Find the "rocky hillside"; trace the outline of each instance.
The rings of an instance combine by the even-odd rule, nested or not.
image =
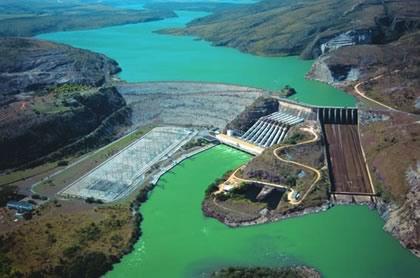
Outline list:
[[[363,111],[360,115],[360,125],[361,139],[372,176],[376,191],[380,194],[383,203],[380,207],[380,211],[386,221],[385,229],[390,232],[403,243],[402,244],[420,256],[420,215],[419,211],[420,189],[420,162],[419,158],[420,142],[420,126],[415,115],[400,112],[380,111]]]
[[[92,86],[100,86],[110,79],[110,76],[120,71],[117,62],[102,55],[64,45],[34,39],[14,38],[0,38],[0,104],[16,101],[19,96],[19,93],[44,89],[56,85],[68,83]]]
[[[95,137],[99,144],[101,135],[111,136],[118,131],[118,127],[127,123],[129,115],[125,101],[115,88],[103,86],[112,76],[120,70],[116,62],[102,55],[58,44],[30,39],[9,39],[0,39],[0,153],[0,169],[16,167],[47,155],[81,139],[88,134]],[[88,142],[83,142],[83,148],[89,148]],[[68,150],[63,150],[61,155],[68,154]]]
[[[313,58],[342,46],[357,44],[380,44],[395,40],[408,31],[418,29],[420,25],[420,0],[351,0],[347,1],[335,0],[265,0],[256,4],[223,11],[218,11],[214,14],[191,22],[186,29],[164,31],[179,34],[185,34],[198,36],[212,42],[216,45],[234,47],[246,52],[262,55],[301,55],[305,58]]]
[[[277,100],[273,98],[260,97],[251,105],[245,108],[245,110],[226,126],[226,129],[230,129],[235,130],[241,132],[246,132],[258,119],[262,117],[278,111],[279,104]]]
[[[338,86],[344,86],[352,81],[365,82],[361,88],[366,95],[387,105],[403,111],[420,114],[420,81],[419,77],[420,67],[420,31],[402,36],[398,41],[389,44],[379,45],[365,45],[353,46],[341,48],[322,57],[314,64],[309,77]]]

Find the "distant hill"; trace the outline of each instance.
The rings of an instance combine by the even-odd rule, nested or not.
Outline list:
[[[165,30],[165,32],[198,36],[212,42],[216,45],[221,46],[235,47],[242,51],[262,55],[274,56],[283,55],[300,55],[305,58],[316,58],[329,48],[322,45],[342,34],[350,32],[345,36],[332,43],[331,48],[336,47],[338,43],[375,44],[380,44],[395,40],[405,33],[420,28],[420,0],[350,0],[346,1],[338,0],[264,0],[257,4],[226,10],[219,10],[214,14],[191,22],[186,29]]]
[[[63,31],[92,28],[124,24],[144,22],[158,20],[177,16],[174,12],[168,9],[154,10],[134,10],[120,9],[98,3],[85,4],[78,1],[50,1],[38,0],[16,1],[0,0],[0,37],[15,36],[21,36],[26,37],[49,32]]]

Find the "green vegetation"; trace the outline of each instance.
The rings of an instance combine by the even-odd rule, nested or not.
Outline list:
[[[282,143],[282,144],[289,145],[294,145],[302,141],[307,137],[305,133],[299,132],[294,132],[294,133],[286,138]]]
[[[231,189],[230,191],[219,194],[215,196],[217,200],[221,201],[225,201],[227,200],[247,202],[255,203],[257,201],[254,199],[250,198],[247,196],[250,191],[256,191],[253,189],[256,189],[254,184],[248,183],[241,183],[240,185],[236,187]],[[257,191],[259,190],[258,188]]]
[[[56,86],[49,88],[48,89],[48,93],[52,93],[58,95],[66,94],[76,92],[86,91],[90,89],[92,89],[92,87],[87,85],[79,84],[66,83],[64,84],[56,85]]]
[[[201,138],[197,138],[199,139],[193,139],[183,146],[183,149],[186,150],[193,149],[191,148],[197,147],[201,147],[207,145],[207,141]]]
[[[66,160],[61,160],[57,162],[57,166],[59,167],[62,166],[66,166],[70,163]]]
[[[18,200],[24,197],[23,195],[19,194],[16,186],[10,185],[3,185],[1,186],[0,187],[0,207],[2,207],[6,206],[7,202],[11,200]]]
[[[286,178],[286,183],[287,185],[292,187],[296,186],[297,178],[295,175],[288,175]]]
[[[86,203],[92,204],[96,203],[97,204],[103,204],[103,201],[99,199],[96,199],[92,197],[88,197],[85,201],[86,201]]]
[[[205,196],[206,198],[209,197],[220,188],[217,187],[222,183],[224,182],[232,175],[233,171],[234,170],[230,170],[224,173],[222,177],[218,178],[208,186],[205,192]],[[222,195],[224,194],[220,194],[218,195]]]

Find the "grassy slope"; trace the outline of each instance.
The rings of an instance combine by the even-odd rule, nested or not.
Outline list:
[[[76,277],[77,269],[81,267],[85,271],[98,267],[95,271],[102,274],[107,266],[104,265],[105,261],[113,261],[112,257],[120,256],[124,251],[129,249],[130,242],[133,231],[133,219],[128,204],[95,207],[91,205],[84,204],[79,201],[61,201],[55,204],[51,202],[37,209],[36,215],[30,220],[23,223],[7,234],[2,233],[0,253],[0,277],[15,277],[17,272],[26,274],[31,273],[43,273],[43,275],[55,273],[60,277],[64,273],[68,276]],[[104,261],[99,265],[95,263],[95,259],[89,260],[83,265],[78,265],[80,260],[89,254],[93,257],[97,257]]]
[[[195,20],[184,30],[178,30],[173,32],[197,35],[213,42],[217,45],[224,45],[238,48],[243,51],[263,55],[295,55],[300,54],[322,37],[327,37],[333,34],[351,29],[365,29],[374,26],[374,17],[383,15],[383,7],[379,5],[366,5],[362,14],[358,9],[351,10],[359,1],[319,0],[315,1],[303,0],[295,1],[287,0],[283,1],[267,0],[249,7],[242,7],[234,10],[222,11],[202,19]],[[309,57],[312,55],[309,50],[304,56]]]
[[[406,199],[406,195],[409,190],[409,186],[406,178],[406,174],[410,167],[415,167],[419,159],[420,141],[420,126],[416,122],[415,117],[402,113],[387,113],[388,120],[365,123],[361,125],[361,139],[367,158],[377,191],[381,192],[386,201],[392,201],[400,205]]]
[[[95,28],[114,25],[143,22],[162,19],[170,17],[176,16],[174,12],[166,9],[156,10],[126,10],[113,8],[109,6],[97,4],[80,5],[76,2],[64,3],[36,1],[10,3],[10,1],[0,1],[0,11],[4,11],[0,17],[0,36],[32,36],[42,33],[80,29]]]
[[[305,58],[317,57],[320,53],[319,44],[340,33],[352,30],[368,30],[372,32],[372,39],[374,43],[381,43],[391,41],[396,39],[407,30],[412,30],[418,28],[420,19],[419,10],[420,4],[418,0],[409,0],[385,1],[369,0],[362,1],[354,0],[347,1],[333,0],[300,0],[296,1],[290,0],[279,1],[275,0],[266,0],[256,4],[223,11],[218,11],[214,14],[207,17],[198,19],[190,23],[186,29],[169,30],[163,31],[178,34],[186,34],[198,36],[213,42],[214,44],[238,48],[242,51],[262,55],[301,55]]]

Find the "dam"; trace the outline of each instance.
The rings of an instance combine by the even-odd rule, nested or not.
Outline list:
[[[238,131],[231,131],[226,135],[222,134],[217,137],[221,142],[254,155],[259,155],[267,148],[284,142],[290,129],[294,127],[313,126],[318,126],[322,132],[322,136],[331,184],[330,192],[334,200],[339,196],[349,196],[353,198],[364,199],[360,196],[368,196],[364,200],[371,201],[376,194],[373,185],[359,137],[358,122],[358,109],[354,107],[339,107],[317,106],[297,103],[293,101],[279,98],[279,110],[271,114],[259,118],[246,132],[238,135]]]

